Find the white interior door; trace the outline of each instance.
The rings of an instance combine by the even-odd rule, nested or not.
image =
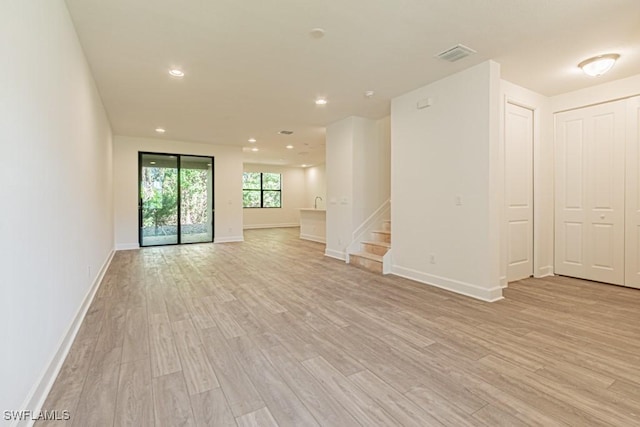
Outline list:
[[[624,284],[624,270],[625,142],[625,101],[618,101],[556,114],[556,178],[555,273],[614,284]]]
[[[505,192],[507,227],[507,281],[511,282],[532,276],[533,272],[533,111],[507,102],[505,112]]]
[[[640,288],[640,146],[640,96],[627,100],[627,117],[626,128],[627,150],[626,157],[627,161],[626,170],[626,215],[625,222],[626,226],[625,253],[625,285],[633,287]]]

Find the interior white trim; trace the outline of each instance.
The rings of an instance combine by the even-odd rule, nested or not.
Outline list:
[[[482,300],[488,302],[494,302],[503,299],[502,292],[502,288],[498,286],[489,289],[481,288],[476,285],[455,280],[445,278],[420,272],[412,269],[394,265],[391,269],[391,273],[398,276],[454,292],[460,294]]]
[[[362,241],[367,239],[371,232],[376,229],[381,227],[381,222],[390,219],[390,199],[387,199],[366,219],[362,223],[352,234],[352,240],[347,248],[347,253],[356,252],[360,250],[360,245]],[[348,263],[348,256],[347,261]]]
[[[40,378],[28,395],[22,406],[23,409],[38,413],[41,409],[57,377],[70,350],[76,336],[106,272],[116,251],[112,249],[103,264],[85,296],[72,321],[60,342],[57,352],[54,354]],[[13,427],[22,426],[33,426],[34,420],[27,419],[25,420],[17,420],[12,423]],[[58,408],[61,410],[66,408]]]
[[[538,268],[537,272],[534,275],[534,277],[539,278],[551,276],[554,276],[554,267],[553,265],[549,265],[547,266]]]
[[[342,261],[346,261],[347,260],[345,252],[328,249],[326,249],[325,252],[325,256],[337,259]]]
[[[306,234],[300,234],[299,238],[301,239],[325,244],[327,240],[319,236],[317,236]]]
[[[261,224],[245,225],[244,224],[243,229],[256,229],[277,228],[291,228],[300,227],[300,223],[280,223],[278,224]]]
[[[214,242],[215,243],[223,243],[240,242],[244,242],[244,238],[241,234],[240,236],[233,236],[219,237],[215,237]]]
[[[129,250],[133,250],[140,249],[140,247],[139,243],[118,243],[120,244],[116,244],[115,249],[116,251]]]
[[[503,289],[508,287],[508,282],[506,276],[501,276],[499,280],[500,286]]]

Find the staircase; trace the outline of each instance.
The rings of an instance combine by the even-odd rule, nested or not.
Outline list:
[[[349,263],[355,266],[363,268],[383,275],[383,257],[388,252],[391,247],[391,224],[390,220],[385,220],[382,224],[382,230],[375,230],[371,232],[371,241],[360,241],[361,251],[349,254]]]

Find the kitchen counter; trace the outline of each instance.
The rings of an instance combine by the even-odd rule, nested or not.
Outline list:
[[[300,210],[300,239],[308,240],[326,244],[326,209],[302,208]]]

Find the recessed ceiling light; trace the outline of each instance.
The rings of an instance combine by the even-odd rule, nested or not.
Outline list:
[[[303,167],[307,167],[309,165],[305,164],[300,165]]]
[[[157,128],[154,130],[158,133],[161,133],[162,134],[166,132],[167,131],[163,128]]]
[[[169,74],[173,77],[175,77],[179,78],[184,77],[185,73],[181,70],[176,68],[169,70]]]
[[[292,145],[287,145],[286,148],[288,149],[292,149],[295,147]]]
[[[260,150],[256,147],[255,147],[250,150],[254,152],[256,152]]]
[[[256,143],[257,140],[255,138],[251,138],[247,140],[249,141],[248,142],[252,143]]]
[[[327,104],[327,100],[324,98],[318,98],[315,100],[315,104],[318,105],[325,105]]]
[[[151,166],[152,165],[155,165],[157,163],[154,161],[150,161]]]
[[[578,67],[582,69],[584,73],[592,77],[597,77],[602,75],[609,71],[614,65],[616,61],[620,56],[619,54],[606,54],[593,57],[581,62]]]

